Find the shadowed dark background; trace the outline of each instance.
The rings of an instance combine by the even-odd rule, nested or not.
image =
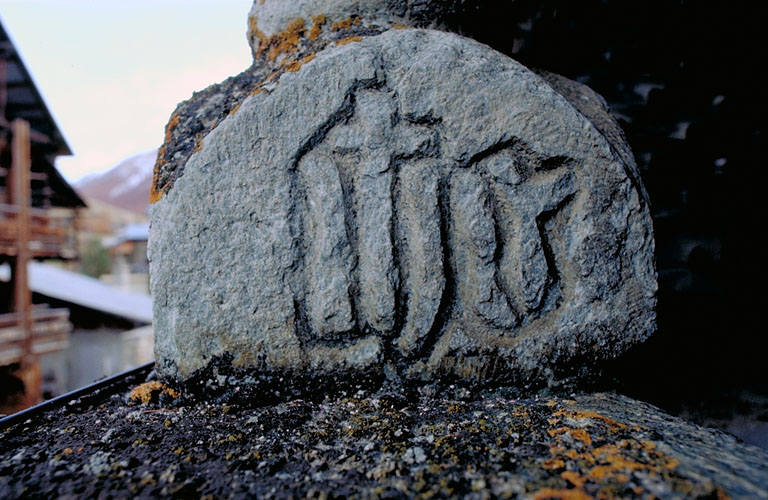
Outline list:
[[[654,226],[659,283],[658,306],[658,329],[651,339],[608,365],[605,377],[617,390],[706,424],[728,428],[735,420],[746,420],[743,438],[768,448],[768,369],[764,339],[766,330],[763,313],[766,302],[764,232],[766,225],[762,178],[765,165],[766,106],[761,94],[768,86],[764,64],[767,6],[739,2],[588,0],[579,2],[518,0],[511,2],[486,2],[477,16],[466,16],[456,21],[464,32],[529,66],[555,72],[590,86],[603,96],[628,137],[649,195]]]

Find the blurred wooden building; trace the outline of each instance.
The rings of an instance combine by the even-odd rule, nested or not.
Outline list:
[[[86,204],[54,167],[55,157],[72,153],[7,32],[0,21],[0,265],[10,266],[11,281],[0,286],[0,378],[6,376],[6,382],[0,381],[7,391],[12,389],[7,381],[15,377],[23,383],[24,395],[15,404],[20,407],[41,402],[40,356],[67,348],[70,328],[68,309],[53,309],[41,304],[33,304],[28,284],[27,266],[30,260],[55,259],[65,261],[78,258],[75,225],[78,209]]]

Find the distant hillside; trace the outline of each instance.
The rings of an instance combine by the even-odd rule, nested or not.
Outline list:
[[[153,168],[158,150],[151,150],[127,158],[106,172],[89,175],[78,181],[74,185],[79,194],[85,199],[95,199],[132,212],[146,215]]]

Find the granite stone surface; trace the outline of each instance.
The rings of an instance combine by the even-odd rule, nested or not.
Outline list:
[[[292,71],[282,72],[269,86],[251,94],[206,135],[174,181],[152,207],[150,252],[158,369],[162,376],[184,379],[223,359],[242,382],[244,375],[312,373],[339,379],[374,374],[392,379],[429,380],[441,377],[519,385],[613,357],[653,332],[656,288],[651,221],[630,152],[598,97],[574,83],[569,93],[488,47],[458,35],[429,30],[395,29],[343,43],[334,42]]]

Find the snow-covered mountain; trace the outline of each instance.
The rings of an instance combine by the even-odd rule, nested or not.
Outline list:
[[[105,172],[91,174],[74,183],[75,188],[81,196],[87,199],[95,199],[143,215],[147,215],[149,192],[157,150],[153,149],[127,158]]]

